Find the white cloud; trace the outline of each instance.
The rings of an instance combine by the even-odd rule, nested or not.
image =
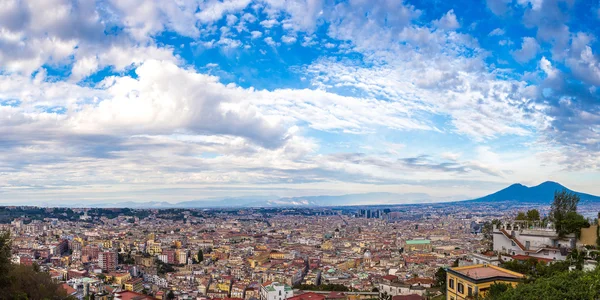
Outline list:
[[[292,29],[296,31],[313,32],[319,19],[323,14],[324,4],[324,0],[263,0],[266,4],[266,10],[268,14],[275,16],[281,11],[284,13],[286,18],[283,25],[287,27],[286,29]]]
[[[449,30],[454,30],[459,28],[460,26],[459,22],[457,21],[456,16],[454,12],[454,10],[450,10],[443,16],[440,19],[433,22],[434,26],[435,26],[442,29]]]
[[[487,35],[492,36],[501,36],[505,34],[505,31],[504,30],[500,28],[497,28],[493,30]]]
[[[557,76],[558,72],[558,70],[552,66],[551,62],[544,57],[543,56],[539,63],[540,68],[541,68],[548,77],[549,78],[554,78]]]
[[[518,3],[523,6],[527,6],[531,5],[532,9],[535,10],[540,10],[541,6],[542,7],[544,0],[517,0]]]
[[[265,20],[260,22],[260,25],[264,27],[265,28],[269,29],[279,24],[279,22],[275,19],[268,19],[270,20]]]
[[[352,41],[357,51],[361,51],[383,49],[388,49],[401,31],[411,24],[412,21],[420,16],[422,13],[413,6],[400,1],[352,1],[348,3],[342,2],[337,4],[327,18],[331,23],[328,33],[330,37],[340,40],[348,40]]]
[[[234,16],[236,15],[227,15],[226,19],[227,25],[228,26],[232,26],[236,24],[238,20],[238,17]]]
[[[524,37],[522,41],[521,48],[512,52],[512,56],[519,62],[523,63],[527,62],[536,57],[537,53],[540,51],[540,47],[535,38],[529,37]]]
[[[247,7],[251,2],[251,0],[226,0],[222,1],[209,1],[203,2],[200,6],[200,12],[197,13],[196,16],[199,21],[203,23],[211,23],[219,20],[223,18],[226,14],[231,13],[237,12]]]
[[[252,4],[250,0],[160,1],[90,1],[6,1],[0,7],[0,155],[0,187],[23,188],[30,185],[64,187],[99,192],[107,184],[124,189],[135,184],[168,187],[187,185],[192,187],[222,185],[224,189],[237,185],[276,185],[303,183],[381,185],[418,180],[496,180],[515,171],[515,177],[539,176],[531,172],[544,162],[549,172],[566,165],[571,169],[598,168],[599,115],[574,96],[563,95],[555,108],[552,96],[564,94],[573,78],[582,81],[581,94],[596,95],[600,79],[600,64],[594,46],[594,37],[585,33],[571,34],[560,13],[551,14],[554,6],[537,1],[518,1],[525,9],[523,22],[537,31],[536,39],[553,45],[552,56],[541,57],[536,70],[521,77],[487,63],[490,54],[470,35],[454,31],[461,26],[453,10],[448,11],[439,19],[424,25],[421,11],[404,1],[354,1],[331,3],[318,0],[262,0]],[[170,47],[168,39],[154,40],[165,31],[192,38],[195,56],[207,48],[220,47],[219,53],[233,60],[243,58],[251,44],[237,36],[263,40],[272,47],[299,42],[305,47],[317,46],[326,53],[361,54],[359,61],[321,57],[310,65],[297,67],[301,80],[313,83],[314,90],[272,86],[268,91],[222,83],[234,77],[224,73],[221,79],[199,73],[173,52],[185,49],[184,41]],[[410,144],[373,140],[383,131],[393,137],[402,131],[454,135],[474,148],[475,154],[453,146],[444,154],[420,155]],[[483,141],[502,138],[506,135],[524,136],[541,147],[525,153],[530,159],[495,152],[492,147],[477,147]],[[337,146],[326,145],[328,155],[318,152],[324,141],[306,136],[315,130],[345,135],[347,149],[359,149],[368,153],[333,154]],[[524,37],[520,49],[510,52],[518,62],[529,62],[543,51],[534,37]],[[86,87],[74,84],[105,68],[120,75],[108,77],[98,85],[85,81]],[[494,13],[504,14],[517,6],[503,1],[487,1]],[[54,67],[71,67],[69,79],[47,74]],[[315,34],[318,25],[327,24],[327,37]],[[504,36],[504,30],[496,27],[488,36]],[[264,59],[274,51],[259,47]],[[572,153],[578,162],[570,163],[565,153]],[[500,45],[512,45],[512,40],[502,39]],[[217,65],[209,64],[199,69],[213,68]],[[260,25],[266,33],[253,29]]]
[[[573,38],[569,54],[565,61],[567,66],[571,69],[574,75],[579,79],[591,85],[596,86],[600,86],[600,61],[593,52],[591,45],[593,37],[583,33],[579,33],[573,37]]]
[[[319,43],[316,40],[315,42],[316,37],[312,35],[308,35],[303,37],[303,40],[301,45],[304,47],[310,47],[315,45]]]
[[[296,42],[297,38],[294,36],[292,36],[284,35],[281,39],[283,43],[288,44],[292,44]]]
[[[268,46],[276,47],[280,45],[279,43],[274,41],[272,37],[266,37],[264,40],[266,44],[270,45]]]
[[[261,37],[263,34],[262,32],[258,31],[252,31],[251,34],[252,39],[256,39]]]

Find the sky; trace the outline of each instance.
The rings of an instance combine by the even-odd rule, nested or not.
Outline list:
[[[373,192],[426,193],[439,200],[479,197],[517,182],[532,186],[551,179],[575,190],[600,195],[600,1],[512,0],[461,1],[363,0],[184,0],[162,1],[136,0],[71,1],[61,0],[0,0],[0,203],[78,203],[134,201],[179,201],[217,197],[251,195],[295,196]]]

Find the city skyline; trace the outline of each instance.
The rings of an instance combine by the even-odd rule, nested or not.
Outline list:
[[[55,1],[7,1],[0,8],[0,204],[52,201],[181,201],[230,196],[275,195],[283,197],[381,192],[400,193],[426,193],[437,198],[462,200],[484,196],[516,182],[532,186],[551,179],[579,192],[600,195],[600,61],[596,28],[600,27],[600,3],[587,1],[523,1],[488,0],[481,3],[436,3],[425,1],[232,0],[228,1]]]

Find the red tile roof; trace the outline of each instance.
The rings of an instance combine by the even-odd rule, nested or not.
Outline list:
[[[72,294],[76,293],[76,290],[67,284],[66,283],[62,283],[64,284],[61,284],[61,288],[66,291],[66,292],[68,295],[72,295]]]
[[[118,292],[117,294],[121,300],[147,300],[154,299],[153,297],[149,296],[143,294],[130,291],[125,291],[121,292]]]
[[[398,277],[393,275],[385,275],[387,276],[383,276],[382,278],[387,280],[390,281],[394,281],[398,279]]]
[[[421,300],[425,299],[425,298],[417,294],[411,294],[409,295],[400,295],[394,296],[393,295],[392,300]]]
[[[288,298],[288,300],[324,300],[325,298],[325,296],[320,294],[317,294],[313,292],[309,292],[302,294]]]
[[[511,257],[516,260],[525,261],[533,258],[539,261],[547,262],[551,262],[554,260],[552,259],[546,258],[542,258],[530,256],[524,255],[515,255]]]

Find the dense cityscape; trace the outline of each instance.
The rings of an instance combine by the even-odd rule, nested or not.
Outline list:
[[[468,201],[447,204],[313,208],[178,209],[68,208],[1,207],[2,224],[0,230],[11,233],[11,263],[22,266],[33,266],[59,284],[58,289],[77,299],[244,299],[248,300],[381,299],[467,299],[485,295],[490,286],[481,285],[481,280],[519,284],[526,275],[499,267],[516,262],[524,264],[531,260],[546,264],[568,263],[568,268],[576,268],[570,255],[578,249],[592,249],[597,243],[597,226],[582,225],[579,233],[569,232],[562,236],[547,221],[553,206],[525,205],[495,205]],[[580,270],[595,270],[596,260],[588,257],[581,261]],[[453,291],[455,279],[462,287]],[[585,210],[595,209],[594,205],[587,205]]]

